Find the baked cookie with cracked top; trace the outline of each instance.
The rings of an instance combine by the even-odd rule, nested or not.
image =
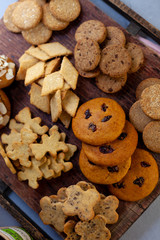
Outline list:
[[[160,84],[160,79],[156,78],[148,78],[140,82],[136,89],[136,98],[138,101],[141,97],[141,95],[144,89],[148,87],[156,84]]]
[[[98,146],[94,146],[84,143],[82,143],[82,147],[85,153],[89,160],[95,164],[105,166],[114,166],[121,163],[130,157],[134,152],[137,146],[138,140],[138,136],[137,132],[134,127],[130,122],[126,120],[126,122],[121,134],[120,135],[117,139],[112,142],[108,143]]]
[[[159,177],[158,165],[157,165],[156,161],[153,157],[149,152],[142,149],[136,149],[133,155],[132,156],[132,160],[130,169],[124,178],[120,181],[112,185],[108,186],[110,192],[120,199],[122,200],[129,201],[137,201],[146,197],[153,191],[157,184]]]
[[[89,39],[82,39],[77,42],[77,43],[74,50],[74,56],[77,67],[83,70],[84,71],[91,71],[95,69],[98,65],[101,57],[101,53],[99,45],[95,40]]]
[[[77,28],[77,29],[75,33],[75,37],[76,41],[80,41],[78,40],[89,38],[94,40],[98,42],[98,43],[102,43],[105,39],[107,35],[107,30],[105,26],[101,21],[95,20],[89,20],[84,22]]]
[[[120,105],[114,100],[107,98],[97,98],[90,100],[81,105],[78,110],[75,117],[72,120],[72,129],[76,137],[82,141],[83,142],[94,145],[100,145],[114,140],[121,134],[125,124],[125,115],[124,111]]]
[[[105,74],[109,75],[111,77],[119,77],[127,73],[129,70],[131,66],[131,57],[127,50],[123,47],[119,45],[112,45],[105,47],[102,51],[101,58],[99,66],[100,66],[100,70]]]
[[[0,91],[0,129],[7,125],[8,121],[9,122],[11,111],[11,107],[10,102],[6,94],[1,90]]]

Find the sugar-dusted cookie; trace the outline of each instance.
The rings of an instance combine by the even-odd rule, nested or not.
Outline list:
[[[7,87],[8,86],[14,81],[15,77],[15,73],[16,69],[15,68],[15,64],[11,59],[4,55],[0,55],[0,89],[3,88]]]
[[[77,29],[75,33],[75,37],[76,41],[78,41],[85,38],[89,38],[94,40],[98,42],[98,43],[102,43],[105,39],[107,35],[107,31],[105,26],[101,21],[95,20],[89,20],[84,22],[83,22]]]
[[[10,118],[11,111],[11,107],[10,102],[6,94],[1,90],[0,91],[0,129],[7,125],[8,122]]]
[[[134,126],[139,132],[143,132],[144,129],[147,124],[153,120],[153,119],[149,117],[142,111],[140,103],[140,99],[139,101],[136,101],[131,107],[129,111],[129,116],[130,120]]]
[[[109,93],[114,93],[120,91],[125,84],[127,80],[127,74],[124,74],[124,75],[117,78],[111,77],[108,75],[102,73],[96,77],[96,84],[98,88],[104,92]]]
[[[145,113],[148,116],[154,119],[160,119],[160,84],[156,84],[154,85],[153,85],[144,89],[141,95],[140,104],[142,109]]]
[[[70,22],[76,19],[79,15],[81,10],[81,6],[79,2],[79,0],[51,0],[50,3],[50,10],[51,12],[56,18],[61,20],[62,21]]]
[[[152,121],[146,125],[143,132],[143,139],[144,143],[148,149],[149,149],[154,152],[160,153],[160,121]]]
[[[124,47],[126,42],[126,40],[125,36],[123,32],[120,28],[113,26],[109,26],[105,29],[107,29],[107,35],[106,39],[103,44],[103,48],[110,45],[120,45]]]
[[[156,78],[148,78],[140,82],[136,89],[136,98],[138,101],[141,97],[141,95],[144,89],[148,87],[156,84],[160,84],[160,79]]]
[[[14,10],[12,14],[12,20],[15,25],[19,28],[23,30],[27,30],[35,27],[40,21],[42,17],[42,7],[35,1],[25,0],[27,1],[20,2]]]
[[[43,7],[43,15],[42,20],[43,24],[51,30],[55,31],[59,31],[65,29],[69,24],[70,23],[66,21],[62,21],[54,17],[50,10],[49,3],[46,3]]]
[[[84,143],[82,143],[82,147],[89,160],[95,164],[99,165],[110,166],[114,166],[126,160],[132,155],[136,148],[138,141],[138,136],[137,132],[132,124],[128,121],[127,120],[121,134],[119,136],[115,141],[99,146],[94,146]]]
[[[31,29],[27,30],[23,30],[22,33],[23,36],[25,40],[29,43],[33,45],[37,45],[42,44],[48,41],[50,38],[52,34],[52,31],[45,26],[41,21],[38,25]]]
[[[154,189],[158,181],[159,177],[158,166],[155,159],[153,157],[150,153],[142,149],[136,149],[136,150],[132,156],[132,161],[130,169],[126,175],[121,181],[114,184],[108,186],[110,192],[116,196],[120,199],[127,201],[137,201],[144,198],[150,194]]]
[[[96,98],[86,102],[80,106],[75,117],[72,120],[72,128],[75,135],[80,140],[89,144],[96,145],[100,145],[114,140],[120,135],[125,124],[125,115],[124,111],[120,105],[114,100],[107,98]]]
[[[127,73],[129,70],[131,66],[131,57],[128,52],[125,48],[119,45],[109,45],[102,50],[102,54],[99,66],[100,66],[100,68],[103,73],[108,75],[112,77],[119,77]]]
[[[21,32],[21,29],[19,28],[13,23],[12,18],[12,14],[14,10],[17,6],[19,3],[17,2],[14,3],[9,5],[5,11],[3,18],[3,21],[7,29],[10,31],[17,33]]]
[[[99,45],[95,40],[89,39],[82,39],[77,42],[77,43],[74,50],[74,55],[75,61],[77,66],[84,71],[90,71],[94,69],[98,66],[100,60],[101,54]]]
[[[118,165],[110,166],[107,167],[105,166],[96,165],[89,161],[82,148],[79,159],[79,165],[82,172],[87,179],[92,182],[99,184],[111,184],[121,180],[127,173],[130,167],[131,163],[131,158],[129,158],[124,162]]]
[[[132,61],[131,66],[129,70],[129,73],[133,73],[139,70],[142,65],[144,61],[144,55],[141,47],[138,45],[134,43],[128,42],[126,46],[126,48],[131,56]]]

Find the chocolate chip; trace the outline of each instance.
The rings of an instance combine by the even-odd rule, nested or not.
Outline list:
[[[117,172],[119,172],[119,170],[118,166],[115,166],[111,167],[107,167],[108,171],[112,173]]]
[[[108,107],[104,102],[101,106],[101,111],[102,109],[105,113],[106,111],[106,110]]]
[[[114,187],[119,189],[124,188],[125,188],[124,182],[120,182],[122,183],[116,183],[112,184],[113,186]]]
[[[91,116],[92,116],[89,109],[87,109],[84,114],[85,114],[85,119],[87,119]]]
[[[91,130],[93,131],[91,132],[95,132],[97,129],[96,125],[92,123],[89,123],[88,129]]]
[[[113,89],[111,88],[108,89],[109,92],[113,92]]]
[[[114,150],[110,145],[103,145],[99,147],[99,151],[104,154],[112,153]]]
[[[140,178],[136,178],[133,182],[133,184],[135,184],[139,186],[139,187],[143,187],[142,186],[144,182],[144,178],[142,177],[138,177]]]
[[[148,163],[144,161],[142,161],[141,164],[141,166],[147,168],[145,167],[149,167],[152,166]]]
[[[118,138],[118,140],[123,140],[127,137],[127,133],[123,132],[122,132]]]
[[[112,117],[112,115],[107,115],[109,116],[105,116],[101,121],[101,122],[105,122],[111,119]]]

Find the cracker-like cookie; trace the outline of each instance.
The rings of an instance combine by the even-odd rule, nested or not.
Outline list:
[[[62,21],[70,22],[76,19],[79,15],[81,10],[81,6],[78,0],[51,0],[50,3],[50,10],[51,12],[56,18],[61,20]]]
[[[120,28],[113,26],[110,26],[106,27],[107,31],[107,35],[106,39],[103,44],[103,48],[107,47],[105,46],[114,45],[120,45],[124,47],[125,46],[126,40],[125,36],[123,32]]]
[[[119,45],[111,45],[106,47],[102,50],[102,54],[99,66],[100,66],[100,68],[103,73],[108,75],[112,77],[119,77],[127,73],[129,70],[131,66],[131,58],[127,50],[123,47]]]
[[[148,116],[154,119],[160,119],[160,84],[156,84],[154,85],[153,85],[144,89],[141,95],[140,104],[142,109],[145,113]]]
[[[75,61],[78,67],[84,71],[90,71],[94,69],[98,66],[100,60],[100,56],[101,56],[99,44],[94,40],[90,39],[82,39],[78,41],[75,47],[74,52]]]
[[[149,123],[145,126],[143,133],[143,139],[144,143],[148,149],[149,149],[154,152],[160,153],[160,121],[153,121]]]
[[[101,21],[95,20],[90,20],[83,22],[77,29],[75,35],[76,42],[77,41],[78,41],[85,38],[89,38],[94,40],[98,42],[98,43],[102,43],[105,39],[107,35],[107,31],[105,26]]]
[[[139,84],[136,89],[136,98],[138,101],[141,97],[141,95],[144,89],[148,87],[156,84],[160,84],[160,79],[156,78],[148,78],[146,79],[139,83]]]
[[[19,28],[23,30],[27,30],[36,27],[36,26],[40,21],[42,17],[42,10],[41,6],[38,5],[36,1],[32,1],[28,0],[28,1],[19,2],[19,3],[17,6],[14,10],[12,14],[12,20],[15,25]]]
[[[128,51],[131,57],[132,61],[131,66],[129,70],[129,73],[133,73],[139,70],[142,65],[144,61],[144,55],[141,47],[138,45],[134,43],[128,42],[126,46],[126,48]]]
[[[48,28],[53,31],[59,31],[65,29],[69,24],[70,23],[66,21],[62,21],[54,17],[50,10],[49,3],[46,3],[43,7],[43,14],[42,21],[44,25]]]
[[[127,80],[127,74],[124,74],[123,76],[116,78],[111,77],[108,75],[101,73],[100,75],[96,77],[96,84],[98,88],[104,92],[109,93],[114,93],[120,91],[125,84]]]
[[[121,163],[121,164],[110,167],[109,165],[108,167],[104,166],[96,165],[89,161],[86,155],[85,154],[83,149],[82,149],[80,154],[79,161],[79,165],[81,170],[84,175],[88,180],[97,184],[111,184],[121,180],[127,173],[130,167],[131,163],[131,158],[129,158],[124,162]]]
[[[134,126],[139,132],[143,132],[144,129],[147,124],[153,120],[153,119],[149,117],[142,111],[140,103],[140,99],[139,101],[136,101],[131,107],[129,111],[129,116],[130,120]]]
[[[40,23],[33,28],[32,28],[28,30],[24,30],[23,29],[22,34],[25,40],[29,43],[33,45],[37,45],[47,42],[50,38],[52,34],[52,31],[47,28],[41,21]]]
[[[121,181],[114,184],[108,186],[110,192],[116,196],[120,199],[127,201],[137,201],[144,198],[150,194],[154,189],[155,188],[158,181],[159,177],[158,165],[157,165],[156,161],[150,153],[142,149],[136,149],[133,155],[132,156],[132,161],[130,169],[126,175]]]
[[[75,117],[72,120],[72,129],[76,137],[82,141],[92,145],[100,145],[114,140],[120,135],[125,124],[125,114],[121,106],[114,100],[107,98],[96,98],[86,102],[80,106]]]
[[[12,14],[14,10],[17,6],[19,3],[17,2],[14,3],[9,5],[5,11],[3,18],[3,21],[7,29],[10,31],[17,33],[21,32],[21,29],[19,28],[13,23],[12,18]]]
[[[74,220],[70,220],[66,222],[64,226],[64,233],[68,236],[64,239],[67,240],[80,240],[80,236],[75,232],[75,229],[74,229],[77,222],[74,221]]]
[[[10,102],[6,94],[1,90],[0,91],[0,129],[7,125],[8,122],[10,118],[11,111],[11,107]]]
[[[84,143],[82,143],[82,147],[89,160],[95,164],[99,165],[108,166],[114,166],[121,163],[126,160],[132,155],[136,148],[138,141],[138,136],[137,132],[132,124],[128,121],[126,121],[125,125],[122,131],[122,132],[115,141],[99,146],[94,146]]]
[[[8,157],[1,143],[0,144],[0,153],[4,160],[6,165],[10,170],[14,175],[16,172],[16,170],[14,166]]]

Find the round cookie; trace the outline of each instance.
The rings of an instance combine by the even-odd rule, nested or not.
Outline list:
[[[143,131],[145,127],[149,122],[153,121],[153,119],[149,117],[142,111],[140,103],[140,99],[139,101],[136,101],[131,107],[129,111],[129,117],[131,122],[134,126],[139,132],[143,132]]]
[[[1,90],[0,91],[0,129],[7,125],[8,122],[10,118],[11,111],[11,107],[10,102],[6,94]]]
[[[144,61],[144,55],[142,50],[140,46],[134,43],[129,42],[128,44],[127,42],[126,48],[128,51],[131,57],[132,61],[131,66],[129,70],[129,73],[133,73],[139,70],[142,65]]]
[[[49,6],[50,6],[50,10],[53,15],[58,19],[62,21],[70,22],[75,20],[79,15],[81,10],[81,6],[78,0],[51,0]]]
[[[108,166],[109,167],[104,167],[92,164],[88,159],[83,150],[82,148],[80,153],[79,160],[79,165],[82,172],[87,179],[92,182],[99,184],[111,184],[121,180],[127,173],[130,167],[131,163],[131,158],[128,159],[124,162],[118,165],[112,167]]]
[[[123,47],[119,45],[112,45],[108,46],[102,50],[102,54],[99,66],[100,66],[100,69],[103,73],[108,75],[112,77],[119,77],[127,73],[129,70],[131,66],[131,58],[127,50]]]
[[[80,76],[87,78],[92,78],[97,77],[100,73],[100,71],[98,67],[91,71],[84,71],[79,68],[76,63],[75,61],[75,66],[78,71]]]
[[[4,55],[0,55],[0,89],[3,88],[7,87],[8,86],[14,81],[15,77],[15,73],[16,69],[15,68],[15,64],[11,59]]]
[[[141,95],[144,89],[148,87],[156,84],[160,84],[160,79],[156,78],[148,78],[146,79],[141,82],[140,83],[137,87],[136,90],[136,98],[138,101],[141,97]]]
[[[17,6],[19,3],[17,2],[14,3],[9,5],[5,11],[3,18],[3,21],[7,29],[10,31],[17,33],[21,32],[21,29],[19,28],[13,23],[12,18],[12,14],[14,10]]]
[[[33,0],[31,1],[35,1],[41,6],[43,6],[46,2],[46,0]],[[25,0],[17,0],[20,2],[27,1]]]
[[[141,105],[142,110],[144,111],[146,115],[154,119],[160,119],[160,85],[158,84],[154,84],[156,85],[153,85],[144,89],[141,95],[140,103]]]
[[[124,111],[120,105],[114,100],[107,98],[97,98],[90,100],[81,105],[78,110],[75,117],[72,120],[72,129],[76,137],[82,141],[92,145],[100,145],[115,140],[121,133],[124,127],[125,123],[125,115]]]
[[[103,48],[107,47],[105,46],[114,45],[120,45],[124,47],[126,42],[126,39],[124,34],[122,30],[117,27],[111,26],[109,26],[105,29],[107,29],[107,36],[105,42],[104,40]]]
[[[144,129],[143,134],[143,139],[144,143],[148,149],[149,149],[154,152],[159,153],[160,153],[160,121],[153,121],[149,123],[148,123]]]
[[[42,21],[46,27],[50,29],[51,30],[55,31],[59,31],[65,29],[69,24],[69,22],[59,20],[54,17],[50,11],[49,4],[50,3],[46,3],[43,7],[43,14]]]
[[[40,21],[42,17],[42,7],[35,1],[28,0],[26,1],[20,2],[14,10],[12,14],[12,20],[15,25],[19,28],[23,30],[27,30],[35,27]]]
[[[142,149],[136,149],[136,150],[132,156],[131,166],[130,169],[126,175],[121,181],[116,183],[117,184],[109,185],[108,187],[110,192],[120,199],[122,200],[129,201],[137,201],[144,198],[150,194],[154,189],[155,188],[159,178],[159,175],[158,166],[155,160],[150,153]]]
[[[98,65],[101,57],[101,53],[99,45],[95,40],[89,39],[81,39],[83,40],[79,40],[76,45],[74,51],[74,56],[77,67],[84,71],[91,71],[95,69]]]
[[[82,147],[88,159],[95,164],[99,165],[108,166],[113,166],[119,164],[127,159],[132,155],[135,150],[137,146],[138,140],[138,136],[137,132],[134,127],[130,122],[126,120],[126,123],[120,135],[115,141],[99,146],[94,146],[84,143],[82,143]]]
[[[89,38],[94,40],[98,42],[98,43],[102,43],[105,39],[107,35],[107,31],[105,26],[101,21],[95,20],[90,20],[83,22],[77,29],[75,35],[76,42],[82,39]]]
[[[41,21],[36,27],[29,30],[22,31],[22,34],[25,40],[29,43],[33,45],[38,45],[44,43],[48,41],[52,35],[52,31],[47,28]]]
[[[111,77],[108,75],[102,73],[97,77],[96,78],[96,84],[99,89],[106,93],[114,93],[120,91],[125,84],[127,80],[127,74],[124,74],[123,76],[116,78]]]

